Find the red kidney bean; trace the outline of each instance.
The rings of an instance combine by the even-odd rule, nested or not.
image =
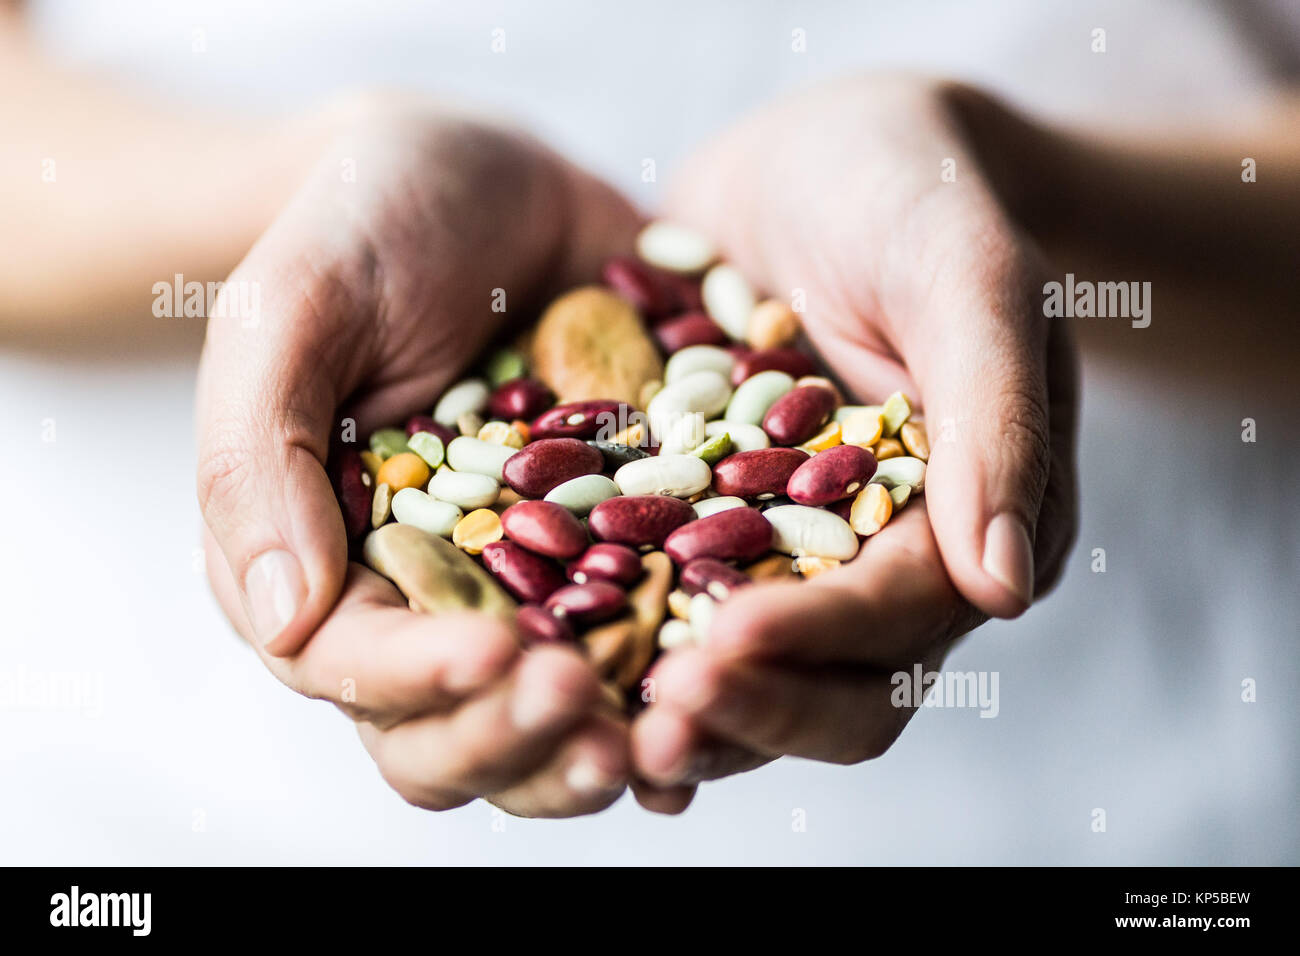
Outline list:
[[[732,385],[739,385],[746,379],[761,371],[776,370],[783,371],[797,379],[805,375],[815,374],[817,370],[815,364],[808,356],[794,348],[778,348],[772,349],[753,350],[737,356],[737,361],[732,370]]]
[[[681,309],[682,301],[678,286],[662,272],[632,257],[614,257],[606,262],[602,271],[602,279],[613,291],[628,301],[645,317],[651,320],[669,315]]]
[[[829,511],[844,519],[845,521],[849,521],[854,497],[849,497],[831,503],[825,507]]]
[[[674,288],[680,306],[680,310],[684,312],[704,312],[704,307],[700,280],[694,277],[665,272],[660,272],[664,280]]]
[[[346,534],[349,540],[360,537],[369,527],[370,522],[372,495],[371,489],[367,487],[363,478],[364,468],[358,450],[351,448],[344,448],[332,464],[331,478],[344,518]]]
[[[516,622],[521,641],[526,647],[538,644],[572,642],[575,638],[571,625],[565,618],[557,616],[538,604],[525,604],[518,608]]]
[[[689,562],[681,569],[679,581],[681,587],[688,594],[693,596],[701,592],[708,593],[717,600],[725,600],[734,590],[753,583],[752,579],[742,571],[713,558],[698,558]]]
[[[494,419],[510,421],[518,419],[529,420],[539,415],[552,405],[555,399],[553,392],[543,383],[537,380],[528,378],[519,378],[505,382],[494,390],[488,401],[488,413]]]
[[[454,438],[459,437],[459,432],[442,425],[429,416],[425,415],[413,415],[406,423],[405,430],[408,438],[416,433],[421,431],[428,432],[439,438],[445,445],[449,444]]]
[[[653,328],[653,334],[664,352],[670,354],[689,346],[702,344],[723,345],[729,340],[724,330],[703,312],[690,312],[663,322]]]
[[[811,438],[826,421],[837,404],[836,396],[832,391],[821,386],[810,385],[796,388],[776,400],[764,416],[762,426],[774,443],[781,445],[794,445]]]
[[[627,596],[621,588],[606,581],[594,581],[583,584],[571,584],[560,588],[549,596],[544,606],[553,613],[559,611],[561,616],[582,626],[598,623],[613,618],[623,611],[627,605]]]
[[[570,580],[579,584],[594,580],[603,580],[625,587],[631,586],[643,575],[643,569],[639,555],[630,548],[620,544],[608,543],[598,543],[590,546],[574,561],[568,565],[567,575]]]
[[[588,540],[586,531],[579,520],[567,509],[553,502],[531,499],[511,505],[499,516],[505,536],[532,551],[550,557],[566,560],[576,557],[587,548]]]
[[[572,478],[602,472],[604,460],[600,452],[579,440],[570,437],[532,441],[505,461],[502,477],[510,488],[525,498],[542,498],[557,485]]]
[[[522,602],[542,603],[554,592],[564,585],[564,577],[558,566],[549,560],[526,549],[517,543],[508,541],[500,541],[487,544],[483,549],[482,556],[485,566],[512,595]]]
[[[601,452],[604,458],[606,470],[615,470],[629,462],[652,456],[648,452],[640,448],[619,443],[594,440],[590,440],[586,443]]]
[[[876,472],[876,460],[871,452],[857,445],[839,445],[820,452],[799,466],[791,476],[787,486],[787,494],[795,503],[813,506],[823,506],[856,494]]]
[[[758,511],[748,508],[733,508],[686,524],[671,533],[664,542],[664,551],[675,563],[684,564],[696,558],[713,558],[718,560],[751,561],[770,551],[774,529]]]
[[[590,400],[559,405],[540,415],[530,425],[531,440],[560,438],[594,439],[602,430],[611,435],[619,431],[630,418],[631,410],[625,403],[613,400]]]
[[[769,497],[784,493],[793,472],[809,458],[808,454],[796,448],[766,448],[733,454],[723,459],[714,467],[713,486],[719,495],[733,495],[746,498]]]
[[[659,547],[672,531],[695,518],[695,512],[686,501],[668,496],[652,495],[612,497],[596,505],[588,517],[588,527],[594,537],[600,540],[636,547]]]

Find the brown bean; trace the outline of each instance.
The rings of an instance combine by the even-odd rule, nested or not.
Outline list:
[[[537,603],[520,606],[516,615],[516,619],[521,641],[527,647],[535,644],[572,642],[575,637],[571,626],[565,618],[556,616]]]
[[[682,569],[680,575],[680,585],[687,594],[693,596],[699,593],[707,593],[716,600],[726,600],[735,589],[752,583],[751,577],[738,569],[712,558],[697,558],[686,564]]]
[[[543,383],[534,379],[518,378],[503,383],[489,397],[488,410],[491,417],[498,420],[532,419],[546,410],[556,400],[553,392]]]
[[[629,406],[619,401],[598,399],[562,404],[541,414],[530,424],[530,435],[533,440],[556,438],[592,439],[602,434],[612,436],[630,418],[631,410]]]
[[[776,370],[784,372],[797,379],[803,376],[815,374],[817,370],[815,364],[808,356],[794,348],[754,349],[737,355],[737,360],[732,370],[732,384],[737,385],[761,371]]]
[[[706,344],[724,346],[728,341],[727,333],[703,312],[691,312],[658,324],[653,330],[654,337],[665,353],[671,354],[689,346]]]
[[[664,543],[664,550],[677,564],[684,564],[696,558],[712,558],[724,561],[747,561],[756,559],[771,550],[773,528],[757,510],[749,508],[734,508],[688,523],[670,534]]]
[[[586,549],[588,542],[586,530],[569,510],[556,503],[539,500],[518,502],[502,513],[500,520],[506,536],[531,551],[550,557],[566,560],[576,557]]]
[[[771,497],[784,493],[791,475],[809,458],[808,454],[796,448],[766,448],[733,454],[723,459],[714,467],[713,486],[719,495],[732,495],[747,498]]]
[[[526,549],[515,542],[501,541],[485,545],[482,554],[485,566],[509,592],[522,602],[542,603],[553,593],[564,585],[564,577],[558,566],[549,560]]]
[[[637,553],[625,545],[610,543],[598,543],[590,546],[567,567],[567,575],[572,582],[581,584],[593,580],[604,580],[627,588],[635,583],[642,575],[642,562]]]
[[[596,505],[588,517],[588,526],[595,539],[636,547],[660,547],[669,533],[695,518],[695,511],[685,500],[663,495],[641,495],[610,498]]]
[[[876,471],[876,461],[871,452],[856,445],[839,445],[820,452],[799,466],[791,476],[785,493],[796,503],[815,506],[824,506],[858,493]]]
[[[534,440],[507,459],[503,469],[504,480],[514,491],[526,498],[541,498],[560,483],[582,475],[598,473],[603,469],[604,460],[600,452],[579,440],[571,438]]]
[[[561,587],[547,598],[544,605],[546,609],[582,626],[604,622],[620,614],[627,607],[627,596],[620,587],[605,581],[592,581],[585,584],[572,584]]]
[[[637,626],[636,621],[629,616],[615,621],[597,626],[583,635],[581,641],[590,665],[602,679],[610,678],[614,672],[624,665],[635,649]]]
[[[794,389],[776,400],[764,416],[762,427],[777,445],[795,445],[810,439],[825,422],[835,408],[836,398],[832,390],[819,386],[803,386]]]
[[[665,616],[668,595],[673,579],[673,563],[663,552],[652,552],[642,556],[643,580],[627,595],[634,623],[633,637],[628,655],[614,676],[616,683],[628,690],[635,688],[643,676],[655,653],[658,630]]]

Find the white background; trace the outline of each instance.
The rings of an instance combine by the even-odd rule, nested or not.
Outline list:
[[[438,816],[411,809],[385,787],[342,716],[284,690],[228,631],[197,572],[191,392],[199,330],[171,319],[152,342],[114,349],[57,341],[0,352],[1,677],[72,671],[102,682],[102,703],[92,711],[0,708],[0,863],[1135,863],[1297,863],[1297,623],[1300,619],[1295,421],[1246,385],[1225,395],[1203,391],[1191,369],[1181,390],[1089,363],[1081,453],[1085,507],[1079,543],[1061,589],[1019,622],[983,627],[949,659],[949,669],[1000,672],[1001,715],[985,721],[974,711],[923,711],[884,759],[849,769],[790,760],[704,789],[683,818],[650,817],[628,798],[598,817],[562,822],[509,820],[500,832],[483,803]],[[781,90],[855,68],[900,65],[975,79],[1054,115],[1127,123],[1220,110],[1268,82],[1247,37],[1211,8],[1182,3],[1100,3],[902,4],[284,3],[218,2],[37,5],[42,37],[71,61],[100,67],[143,88],[246,109],[293,110],[339,89],[383,83],[417,87],[504,107],[652,209],[659,186],[639,182],[641,158],[655,157],[663,182],[693,142]],[[1248,414],[1260,419],[1260,443],[1241,445],[1238,422]],[[1092,27],[1108,28],[1108,54],[1088,52]],[[1089,572],[1092,548],[1107,549],[1108,573]],[[1258,680],[1259,703],[1240,701],[1242,679]],[[807,30],[808,53],[791,53],[790,31]],[[505,28],[507,52],[490,53],[491,30]],[[1093,808],[1106,809],[1107,832],[1091,832]],[[794,811],[806,811],[807,833],[791,830]],[[55,419],[56,441],[42,442],[44,420]],[[207,52],[193,53],[194,30],[202,30]]]

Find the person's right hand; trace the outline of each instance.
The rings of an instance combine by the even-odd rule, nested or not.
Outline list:
[[[524,316],[550,292],[594,279],[605,255],[627,248],[639,222],[634,211],[612,191],[524,137],[468,119],[405,106],[372,111],[335,142],[299,194],[231,275],[221,296],[231,303],[241,288],[260,293],[259,313],[210,318],[198,384],[198,494],[207,529],[208,569],[215,593],[234,624],[280,680],[306,696],[331,700],[352,717],[384,777],[406,800],[422,807],[448,809],[481,796],[517,815],[561,816],[592,812],[611,804],[627,785],[627,721],[603,708],[595,671],[570,648],[520,652],[509,627],[479,614],[431,618],[414,612],[389,581],[348,560],[343,520],[325,471],[327,452],[347,417],[359,436],[428,408],[513,316]],[[639,793],[650,805],[679,810],[690,790]],[[492,311],[494,290],[505,290],[508,312]]]

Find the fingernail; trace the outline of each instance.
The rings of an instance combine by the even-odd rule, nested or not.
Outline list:
[[[623,786],[623,778],[611,774],[590,757],[581,757],[568,770],[565,777],[566,785],[572,790],[580,794],[591,795],[610,792],[619,789]]]
[[[265,552],[253,561],[245,575],[244,588],[251,623],[260,642],[265,646],[275,639],[296,615],[304,600],[306,590],[300,565],[295,557],[286,550],[276,549]]]
[[[1009,513],[1004,512],[997,515],[987,526],[982,564],[984,570],[1027,606],[1032,603],[1034,563],[1031,542],[1027,531],[1019,519]]]

